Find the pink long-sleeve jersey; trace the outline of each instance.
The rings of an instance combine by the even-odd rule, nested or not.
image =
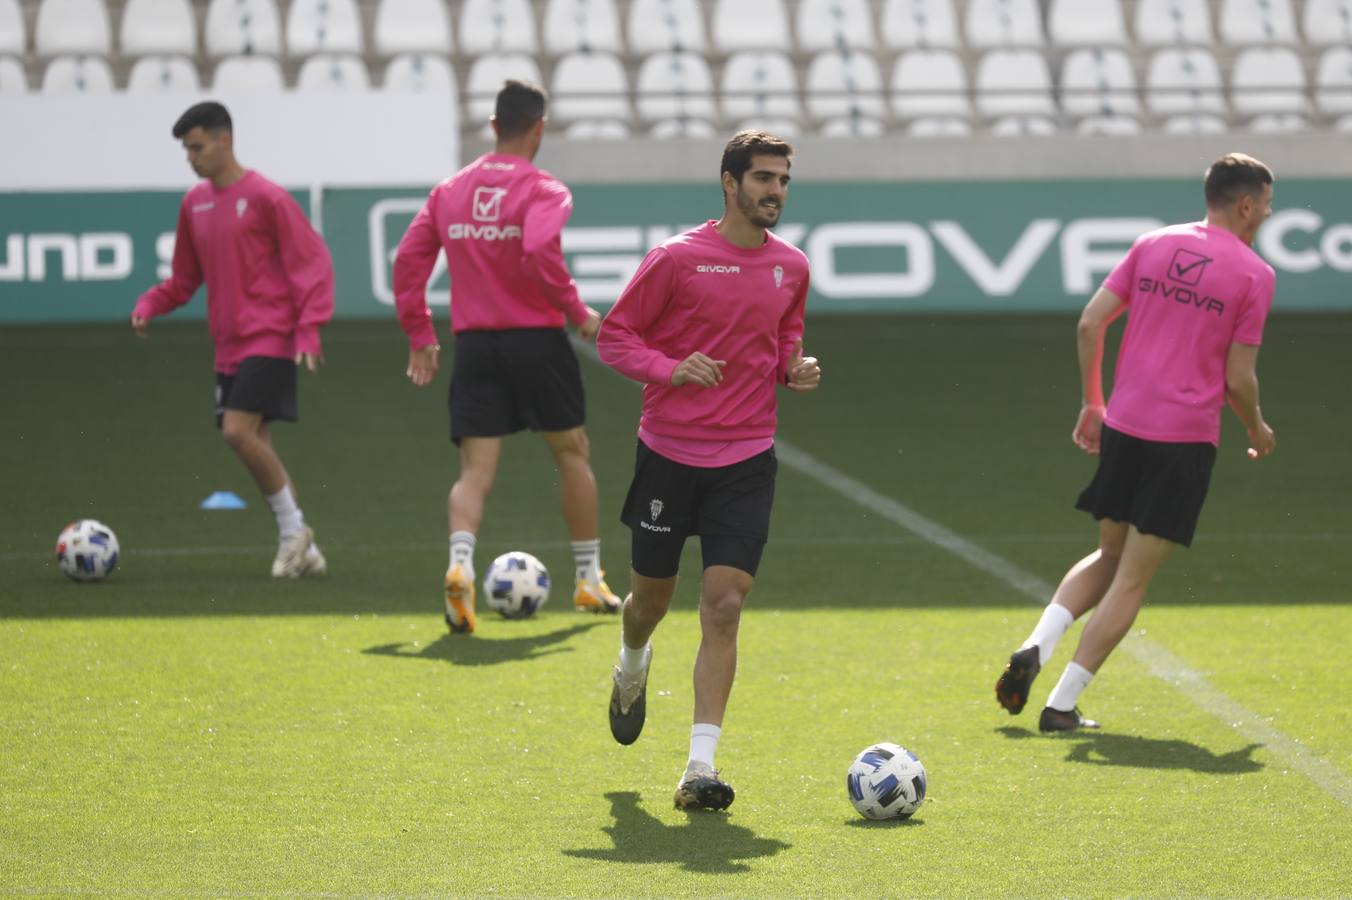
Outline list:
[[[216,371],[232,375],[245,357],[260,356],[291,359],[298,353],[321,353],[319,330],[332,316],[334,284],[331,257],[321,236],[315,231],[294,199],[281,187],[251,170],[241,180],[221,190],[206,180],[189,189],[180,206],[170,277],[144,293],[135,303],[134,314],[148,319],[168,313],[188,302],[202,283],[206,282],[209,329],[216,349]]]
[[[666,241],[649,252],[633,278],[603,322],[597,340],[600,359],[623,374],[645,384],[640,427],[650,433],[675,438],[714,441],[736,441],[774,436],[777,420],[776,386],[784,383],[796,341],[802,336],[809,281],[808,259],[801,251],[769,232],[765,243],[754,249],[739,248],[726,240],[711,221]],[[710,389],[693,384],[671,387],[671,375],[679,363],[696,351],[725,362],[722,383]]]
[[[393,279],[399,321],[414,350],[436,343],[436,336],[425,294],[439,249],[445,249],[451,280],[451,331],[564,327],[565,318],[579,325],[590,315],[564,262],[560,234],[572,211],[572,195],[563,183],[519,156],[489,152],[433,188],[428,199],[403,236],[397,250]]]

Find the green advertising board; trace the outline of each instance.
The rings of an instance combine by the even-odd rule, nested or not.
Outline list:
[[[813,275],[810,312],[1007,312],[1077,310],[1138,234],[1158,225],[1201,218],[1201,186],[1197,180],[1101,180],[1095,181],[824,183],[793,185],[779,233],[809,254]],[[179,194],[157,193],[0,194],[0,322],[123,319],[137,295],[167,273]],[[718,183],[711,177],[709,185],[574,185],[575,212],[564,234],[564,249],[584,299],[602,309],[614,301],[648,248],[667,237],[721,213]],[[1276,269],[1278,310],[1352,310],[1352,181],[1284,180],[1277,185],[1273,216],[1260,232],[1254,248]],[[317,209],[335,264],[338,317],[393,317],[390,270],[398,240],[426,197],[426,188],[325,189]],[[432,305],[444,307],[448,296],[448,277],[440,264],[427,294]],[[183,312],[202,314],[200,299]]]

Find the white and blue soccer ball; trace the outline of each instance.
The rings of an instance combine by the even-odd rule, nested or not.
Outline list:
[[[112,530],[97,520],[81,519],[70,523],[60,534],[57,541],[56,554],[59,567],[64,574],[78,582],[101,581],[117,567],[119,556],[119,543]]]
[[[847,770],[846,782],[850,799],[857,811],[866,818],[878,820],[910,817],[919,807],[925,798],[927,779],[925,768],[914,753],[894,743],[883,742],[872,745],[858,754]]]
[[[550,576],[544,564],[531,554],[520,551],[512,551],[496,558],[489,567],[483,582],[486,604],[507,619],[518,619],[530,617],[546,603],[550,589]]]

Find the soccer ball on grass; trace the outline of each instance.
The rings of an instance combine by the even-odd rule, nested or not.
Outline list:
[[[59,535],[56,547],[58,565],[63,573],[77,582],[101,581],[116,568],[119,557],[119,543],[113,531],[101,522],[91,519],[81,519],[70,523]]]
[[[916,755],[896,744],[883,742],[872,745],[861,752],[849,766],[846,782],[851,802],[859,813],[869,819],[909,818],[920,806],[926,794],[926,771]]]
[[[513,619],[527,618],[535,613],[548,599],[550,587],[550,577],[545,566],[533,555],[519,551],[512,551],[496,558],[487,571],[483,584],[487,605],[506,618]]]

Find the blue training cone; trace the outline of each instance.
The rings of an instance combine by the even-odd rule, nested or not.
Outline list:
[[[231,510],[247,508],[247,503],[236,494],[230,491],[216,491],[201,502],[200,508],[207,510]]]

